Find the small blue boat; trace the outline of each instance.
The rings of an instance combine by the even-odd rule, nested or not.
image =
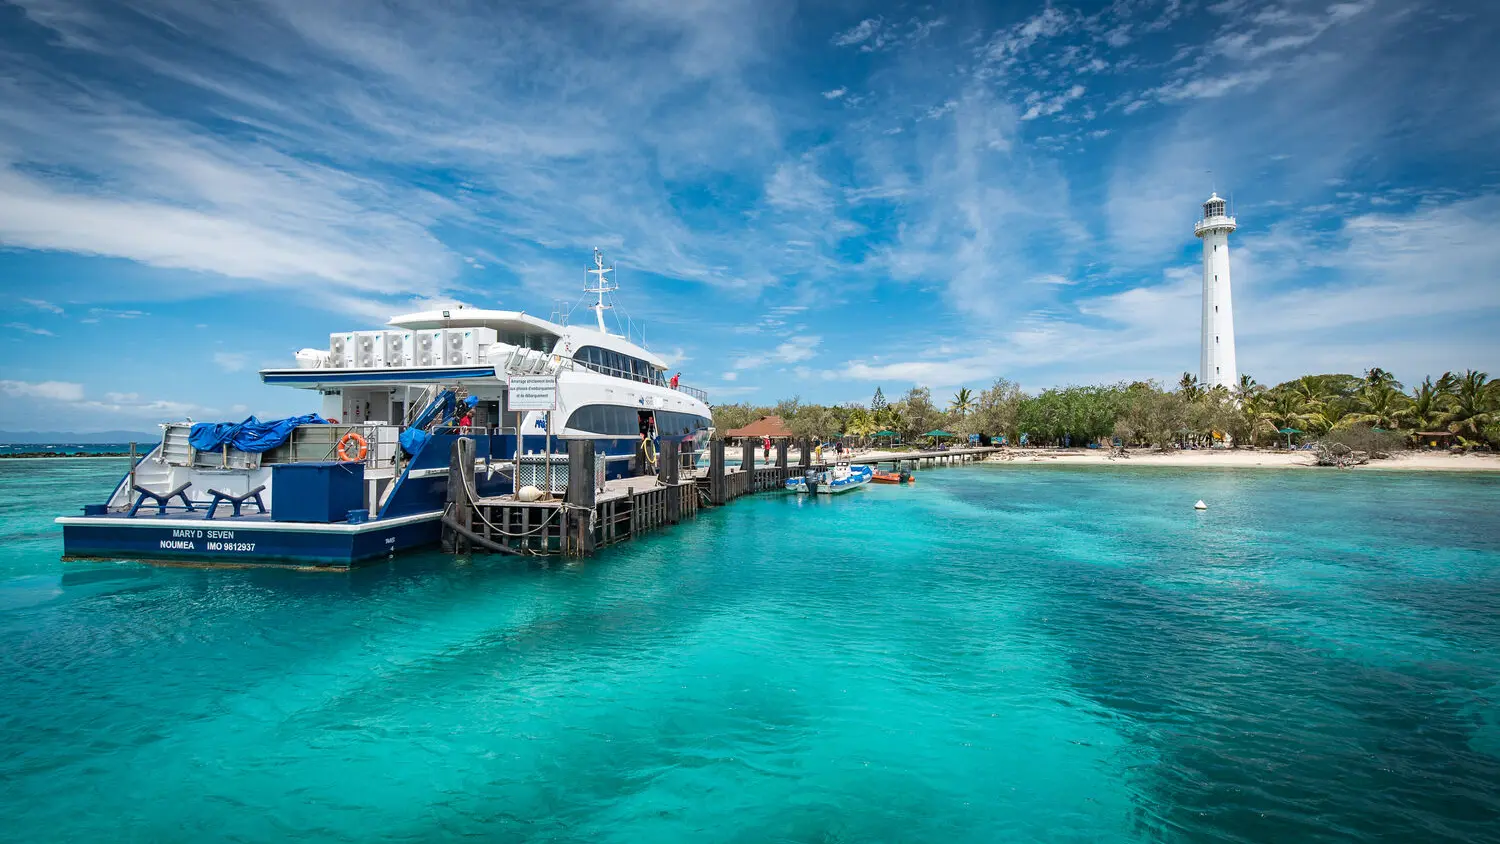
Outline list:
[[[802,476],[790,478],[786,481],[786,490],[804,494],[837,494],[847,492],[870,483],[874,473],[870,467],[861,465],[838,464],[821,470],[811,470]]]

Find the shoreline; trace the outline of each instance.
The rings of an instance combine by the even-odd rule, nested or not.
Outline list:
[[[1065,465],[1166,467],[1187,468],[1313,469],[1332,470],[1337,467],[1318,466],[1312,452],[1262,451],[1215,449],[1157,452],[1139,451],[1117,459],[1106,450],[1015,450],[991,456],[986,462],[1031,465]],[[1373,460],[1366,464],[1348,467],[1352,471],[1500,472],[1500,455],[1484,454],[1455,455],[1442,452],[1398,453],[1389,459]]]
[[[1094,466],[1241,469],[1312,469],[1333,470],[1337,467],[1317,466],[1313,452],[1260,450],[1202,449],[1163,452],[1142,450],[1131,451],[1123,458],[1112,457],[1108,449],[1009,448],[994,454],[980,463],[1037,466]],[[1394,457],[1347,468],[1354,471],[1500,472],[1500,454],[1454,454],[1422,451],[1397,453]],[[852,456],[857,459],[900,459],[915,452],[858,451]],[[739,448],[727,448],[726,461],[731,467],[740,465]],[[789,449],[789,462],[795,466],[800,460],[797,449]]]

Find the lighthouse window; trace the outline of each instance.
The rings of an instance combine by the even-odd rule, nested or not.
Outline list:
[[[1219,343],[1219,338],[1216,334],[1215,338],[1215,342],[1216,344]]]
[[[1219,309],[1217,305],[1215,305],[1214,308],[1215,313],[1217,313]]]

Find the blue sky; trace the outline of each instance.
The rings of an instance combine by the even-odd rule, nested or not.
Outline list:
[[[550,313],[555,300],[577,300],[590,248],[599,244],[620,267],[621,299],[654,348],[720,401],[858,400],[924,383],[944,394],[1006,375],[1028,387],[1176,376],[1197,366],[1199,267],[1192,225],[1211,186],[1232,197],[1241,227],[1232,240],[1240,368],[1267,383],[1310,371],[1393,370],[1405,380],[1470,365],[1500,374],[1500,86],[1494,85],[1500,3],[1395,0],[929,4],[676,0],[534,4],[168,0],[0,2],[0,429],[144,427],[165,418],[287,414],[310,409],[306,393],[259,386],[257,368],[292,365],[293,351],[437,299]]]

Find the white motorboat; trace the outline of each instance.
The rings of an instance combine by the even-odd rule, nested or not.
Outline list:
[[[790,478],[786,481],[786,490],[804,494],[838,494],[850,491],[869,483],[873,476],[873,470],[869,466],[840,463],[821,470],[811,470],[801,476]]]

